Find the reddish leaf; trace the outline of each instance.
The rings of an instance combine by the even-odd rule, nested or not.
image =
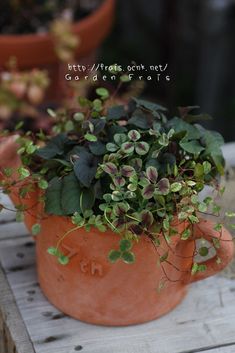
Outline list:
[[[154,193],[155,189],[154,185],[150,184],[146,186],[143,189],[142,194],[145,199],[149,199],[152,198]]]
[[[124,165],[121,169],[121,174],[125,177],[130,177],[134,175],[135,174],[135,170],[132,166]]]
[[[118,171],[116,166],[114,166],[116,165],[110,162],[109,162],[107,163],[103,165],[102,164],[102,168],[107,174],[114,175],[118,172],[116,171]]]
[[[155,167],[151,166],[147,168],[146,173],[147,177],[152,183],[156,183],[157,182],[158,174],[157,169]]]

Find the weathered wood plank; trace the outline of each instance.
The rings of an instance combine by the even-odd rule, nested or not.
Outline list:
[[[27,234],[28,236],[28,231],[25,226],[24,223],[8,222],[10,223],[1,224],[0,231],[0,241],[5,239],[21,237],[23,236],[24,238]]]
[[[14,207],[11,201],[8,196],[2,193],[0,193],[0,203],[4,204],[4,206],[8,208],[6,209],[5,209],[0,212],[0,240],[6,239],[12,237],[10,238],[14,238],[20,236],[24,236],[28,234],[28,231],[23,223],[16,223],[15,220],[15,216]]]
[[[1,242],[0,257],[7,273],[7,277],[15,296],[17,303],[34,346],[36,353],[72,353],[79,349],[89,353],[184,353],[205,351],[217,353],[229,353],[230,345],[234,340],[235,308],[234,304],[235,294],[235,282],[218,276],[193,285],[184,302],[172,312],[158,320],[146,324],[122,328],[101,327],[87,324],[66,317],[46,301],[38,286],[34,261],[34,249],[33,245],[27,246],[27,238],[20,238],[15,240],[11,239]],[[225,345],[226,351],[222,347],[216,352],[215,347]],[[16,256],[17,253],[24,253],[23,257]]]
[[[11,201],[8,196],[0,192],[0,203],[4,205],[7,209],[2,210],[0,213],[0,224],[3,223],[5,223],[9,221],[14,221],[15,219],[15,214],[14,209],[15,209]]]
[[[33,346],[28,335],[27,330],[23,322],[11,290],[4,274],[1,268],[0,269],[0,327],[0,353],[35,353]]]

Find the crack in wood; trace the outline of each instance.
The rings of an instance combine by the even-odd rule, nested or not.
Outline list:
[[[235,346],[235,342],[229,342],[231,343],[218,344],[211,346],[207,346],[200,348],[193,349],[184,351],[177,352],[180,353],[198,353],[207,351],[215,349],[228,347],[233,346]]]

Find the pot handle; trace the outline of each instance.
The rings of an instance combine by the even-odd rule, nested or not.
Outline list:
[[[199,223],[194,225],[193,229],[193,233],[194,240],[203,238],[213,245],[212,240],[215,239],[219,240],[219,246],[216,250],[216,255],[212,258],[201,263],[206,265],[206,270],[203,272],[198,272],[195,274],[190,274],[190,277],[185,282],[190,283],[200,280],[204,279],[217,273],[225,268],[230,262],[233,258],[234,254],[234,247],[233,240],[232,236],[226,228],[222,227],[221,232],[214,230],[215,223],[208,220],[201,219]],[[216,261],[217,256],[221,261]]]

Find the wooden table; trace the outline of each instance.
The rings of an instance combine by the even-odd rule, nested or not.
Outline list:
[[[0,272],[0,353],[74,353],[79,351],[86,353],[194,353],[198,352],[213,353],[235,353],[235,283],[234,278],[235,270],[233,265],[225,273],[192,285],[186,298],[176,309],[167,315],[155,321],[140,325],[120,328],[104,327],[86,324],[72,319],[61,313],[45,299],[38,285],[34,255],[35,247],[24,226],[13,221],[14,215],[5,211],[0,214],[0,259],[1,263]],[[235,199],[235,181],[228,183],[225,204],[231,209],[235,209],[233,204]]]

